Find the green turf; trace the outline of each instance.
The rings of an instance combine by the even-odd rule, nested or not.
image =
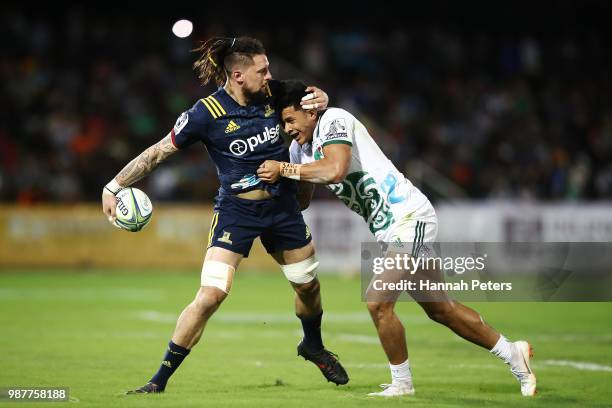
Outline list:
[[[518,384],[503,364],[484,350],[461,340],[445,328],[429,321],[415,304],[403,303],[397,308],[407,328],[410,357],[417,394],[407,400],[381,400],[364,397],[381,383],[390,381],[384,357],[360,297],[359,280],[328,276],[321,277],[325,316],[323,326],[326,346],[339,354],[351,377],[349,386],[337,387],[325,381],[315,366],[296,357],[295,349],[300,337],[300,326],[293,314],[293,294],[282,274],[251,274],[241,271],[226,302],[208,324],[202,340],[172,379],[164,396],[123,396],[123,391],[143,384],[156,370],[174,326],[175,317],[191,299],[199,283],[199,273],[6,272],[0,273],[0,345],[1,353],[0,386],[68,386],[76,403],[57,403],[52,406],[123,407],[223,407],[295,407],[394,406],[408,404],[412,407],[489,406],[608,406],[612,400],[612,329],[611,325],[612,303],[505,303],[473,304],[487,320],[511,339],[526,338],[532,341],[536,354],[534,365],[539,382],[539,394],[533,399],[520,397]],[[598,372],[558,365],[560,361],[598,363]],[[25,406],[50,406],[43,403]]]

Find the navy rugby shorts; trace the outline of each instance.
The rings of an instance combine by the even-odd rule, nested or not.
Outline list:
[[[249,200],[230,195],[218,196],[215,200],[214,212],[208,239],[208,246],[221,247],[248,257],[253,242],[258,236],[268,253],[301,248],[307,245],[311,240],[310,230],[305,223],[297,201],[294,195],[285,194],[273,198],[262,200]]]

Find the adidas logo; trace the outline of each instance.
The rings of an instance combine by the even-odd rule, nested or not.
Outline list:
[[[162,365],[166,366],[170,368],[172,368],[171,362],[167,360],[164,360],[162,363]]]
[[[240,127],[240,126],[236,124],[233,120],[230,120],[225,130],[225,134],[233,132],[241,128]]]

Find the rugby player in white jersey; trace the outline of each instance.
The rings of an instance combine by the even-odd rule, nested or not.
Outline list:
[[[302,187],[312,186],[302,190],[300,197],[302,208],[307,207],[315,184],[324,184],[352,210],[362,216],[379,242],[392,243],[388,252],[402,252],[392,244],[413,243],[413,247],[425,242],[434,242],[437,232],[437,218],[433,207],[425,195],[408,180],[381,151],[362,123],[346,110],[331,107],[324,111],[303,110],[299,102],[306,93],[306,86],[298,81],[283,81],[277,100],[277,111],[281,111],[281,122],[285,132],[293,138],[290,148],[291,163],[266,160],[256,172],[262,180],[272,183],[283,177],[299,180]],[[536,391],[536,378],[530,366],[531,345],[525,341],[511,342],[488,325],[476,311],[449,298],[443,293],[442,301],[439,296],[432,300],[415,299],[431,319],[446,326],[463,338],[485,348],[508,364],[512,373],[520,383],[522,395],[533,396]],[[391,384],[382,384],[383,390],[367,395],[389,397],[415,394],[408,357],[404,328],[394,310],[395,300],[368,298],[367,306],[377,330],[380,341],[388,358],[392,379]]]

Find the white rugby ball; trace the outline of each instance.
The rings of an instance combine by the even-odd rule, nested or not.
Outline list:
[[[137,232],[144,228],[150,221],[152,217],[153,209],[152,204],[148,196],[142,191],[136,188],[128,187],[120,191],[116,196],[117,203],[116,208],[116,216],[115,225],[120,228],[132,232]]]

